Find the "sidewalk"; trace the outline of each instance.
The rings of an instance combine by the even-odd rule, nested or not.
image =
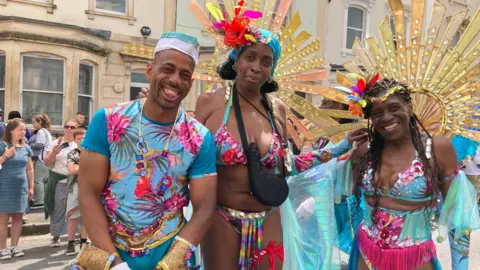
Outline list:
[[[26,215],[28,219],[24,225],[23,226],[22,232],[22,236],[26,236],[39,235],[48,234],[50,230],[49,220],[45,220],[44,212],[43,208],[39,209],[33,209],[27,214]],[[10,235],[10,230],[11,224],[10,222],[8,229],[8,238]]]

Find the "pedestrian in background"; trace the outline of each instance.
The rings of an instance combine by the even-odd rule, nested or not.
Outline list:
[[[17,257],[24,256],[24,252],[17,247],[22,229],[22,217],[27,208],[28,201],[34,196],[34,177],[33,164],[31,159],[32,155],[32,151],[29,145],[25,143],[25,133],[26,127],[23,119],[15,118],[8,122],[5,131],[2,142],[0,144],[0,151],[1,155],[0,160],[1,167],[0,172],[0,259],[3,260],[13,257]],[[8,222],[10,217],[12,218],[11,237],[11,247],[7,250],[6,245]]]
[[[18,118],[23,119],[19,111],[10,111],[8,115],[8,121],[12,120],[16,118]],[[27,127],[25,130],[25,136],[28,142],[29,138],[30,140],[31,135]]]
[[[45,188],[45,196],[44,200],[46,213],[46,218],[50,217],[50,232],[53,237],[51,245],[53,247],[60,247],[59,237],[67,233],[67,229],[66,216],[68,172],[67,167],[67,156],[70,151],[77,148],[77,144],[73,141],[73,132],[77,127],[77,123],[74,119],[67,121],[64,125],[64,136],[59,138],[52,143],[47,151],[47,154],[44,162],[46,166],[50,167],[48,182]]]
[[[82,148],[81,143],[84,138],[86,133],[86,128],[80,127],[73,132],[74,141],[77,145],[77,148],[73,149],[67,156],[68,181],[67,190],[68,188],[67,206],[66,211],[68,222],[68,243],[66,251],[66,255],[70,256],[76,254],[75,245],[75,234],[78,222],[81,222],[81,219],[78,201],[78,171],[80,163],[80,156]],[[80,250],[83,245],[87,243],[87,233],[85,228],[82,224],[80,235]]]
[[[87,129],[86,118],[85,114],[82,112],[77,112],[76,116],[75,117],[75,121],[77,122],[77,126],[80,127],[84,127],[82,128]]]
[[[0,109],[0,138],[2,138],[5,130],[5,126],[6,126],[3,119],[4,118],[4,114],[2,109]]]
[[[32,160],[34,164],[34,194],[35,192],[34,200],[34,206],[44,206],[44,186],[48,179],[48,168],[44,165],[44,160],[46,156],[46,152],[52,142],[52,138],[50,132],[50,118],[45,114],[39,114],[32,117],[32,124],[35,130],[34,130],[30,139],[29,144],[31,148],[33,153]]]

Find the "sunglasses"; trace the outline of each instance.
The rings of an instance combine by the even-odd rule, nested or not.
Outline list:
[[[65,124],[64,129],[73,129],[71,130],[76,129],[76,126],[72,126],[66,125]]]

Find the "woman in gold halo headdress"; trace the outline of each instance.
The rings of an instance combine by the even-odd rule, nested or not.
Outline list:
[[[480,227],[480,219],[476,202],[476,192],[464,173],[458,170],[454,147],[446,137],[456,133],[479,141],[478,120],[473,118],[480,103],[480,84],[472,79],[479,75],[479,58],[480,42],[473,44],[480,32],[480,10],[472,19],[457,44],[450,49],[453,36],[466,17],[467,11],[461,11],[453,14],[444,34],[440,34],[446,9],[439,0],[433,1],[429,27],[423,24],[427,9],[425,0],[412,0],[412,22],[409,37],[407,33],[404,16],[404,6],[401,0],[389,0],[393,18],[396,41],[394,41],[389,16],[380,27],[383,51],[374,37],[365,39],[368,49],[357,39],[352,50],[359,61],[358,65],[353,62],[343,64],[349,74],[337,73],[338,82],[342,85],[337,89],[349,93],[350,109],[353,113],[366,118],[369,131],[369,142],[359,146],[358,151],[346,160],[338,160],[314,169],[307,178],[332,177],[336,180],[336,190],[346,190],[345,186],[351,187],[353,181],[356,187],[353,191],[358,197],[364,196],[366,204],[365,217],[358,230],[350,258],[349,269],[397,269],[401,270],[424,269],[441,269],[432,237],[432,218],[438,216],[439,242],[443,241],[448,233],[451,243],[452,269],[467,269],[470,232]],[[333,175],[325,175],[328,170],[334,170]],[[349,174],[353,177],[337,177]],[[347,179],[342,183],[339,179]]]

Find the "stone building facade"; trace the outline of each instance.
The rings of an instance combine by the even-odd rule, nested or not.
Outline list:
[[[31,123],[31,118],[35,113],[44,112],[51,116],[54,130],[61,131],[64,121],[73,118],[78,111],[85,113],[89,119],[100,107],[134,98],[142,87],[149,86],[145,76],[146,63],[151,59],[152,47],[162,32],[175,30],[176,2],[171,0],[0,0],[0,107],[6,114],[14,109],[20,111],[27,123]]]

